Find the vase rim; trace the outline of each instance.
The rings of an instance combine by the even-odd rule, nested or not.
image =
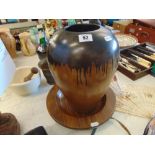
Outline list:
[[[69,26],[65,28],[66,33],[67,32],[76,33],[80,33],[84,32],[84,33],[96,31],[100,29],[102,27],[100,25],[94,24],[76,24]]]

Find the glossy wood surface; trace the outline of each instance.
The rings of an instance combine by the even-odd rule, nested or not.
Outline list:
[[[60,92],[58,87],[56,86],[54,86],[50,91],[47,97],[47,102],[46,100],[47,106],[47,108],[49,113],[54,120],[64,126],[69,128],[80,129],[84,129],[91,128],[90,124],[94,122],[98,122],[100,124],[104,123],[106,121],[111,117],[113,113],[115,108],[116,98],[114,92],[111,90],[113,89],[108,88],[105,94],[106,97],[103,96],[101,100],[98,105],[100,105],[99,106],[94,113],[90,114],[85,114],[85,115],[77,113],[76,110],[72,109],[72,108],[65,97],[64,96],[59,94]],[[65,110],[64,108],[65,106]]]
[[[49,68],[52,74],[56,84],[62,92],[65,97],[67,101],[62,103],[63,110],[71,114],[71,111],[67,109],[69,107],[78,114],[83,115],[89,115],[95,113],[97,109],[101,109],[100,104],[101,99],[105,94],[107,90],[113,76],[118,66],[119,50],[119,46],[117,41],[115,37],[110,30],[95,24],[76,24],[78,25],[73,25],[63,30],[57,31],[50,40],[48,51],[48,58]],[[91,37],[93,39],[81,41],[81,36],[84,39]]]
[[[56,66],[50,65],[51,70],[52,68],[53,76],[57,85],[63,93],[64,95],[70,103],[70,106],[78,112],[78,113],[85,114],[93,113],[99,105],[99,102],[103,96],[108,87],[114,72],[111,68],[112,68],[112,60],[111,62],[109,61],[102,66],[97,70],[94,64],[91,66],[91,70],[85,73],[83,69],[78,71],[79,70],[73,69],[72,70],[67,66],[69,65],[58,65]]]

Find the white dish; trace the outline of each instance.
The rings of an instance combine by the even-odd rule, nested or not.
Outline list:
[[[36,74],[34,74],[31,80],[24,82],[24,79],[31,71],[32,66],[22,66],[24,67],[20,67],[16,68],[16,70],[13,80],[11,84],[11,87],[14,92],[19,95],[26,96],[24,95],[29,95],[37,91],[41,81],[41,76],[40,71]]]

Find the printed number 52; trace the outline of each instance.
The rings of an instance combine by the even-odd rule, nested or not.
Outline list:
[[[88,39],[88,36],[83,36],[83,39],[86,40]]]

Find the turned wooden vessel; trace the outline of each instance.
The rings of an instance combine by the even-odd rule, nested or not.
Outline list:
[[[92,115],[100,111],[105,103],[101,102],[101,100],[106,93],[107,90],[113,76],[118,66],[119,52],[119,46],[117,41],[114,35],[107,29],[98,25],[88,24],[79,24],[77,25],[73,25],[57,32],[54,35],[51,39],[48,54],[48,59],[49,67],[54,79],[56,84],[59,89],[56,94],[56,97],[59,101],[59,106],[63,111],[69,115],[75,115],[80,117]]]

